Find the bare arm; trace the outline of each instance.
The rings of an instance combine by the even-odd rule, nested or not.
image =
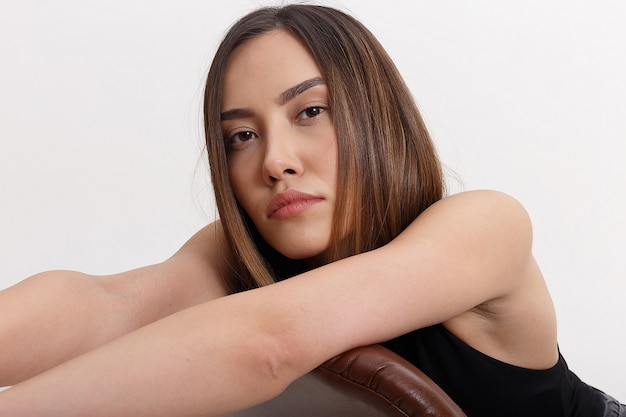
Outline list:
[[[353,347],[382,341],[421,327],[455,318],[484,303],[509,304],[525,303],[524,316],[501,318],[525,333],[524,320],[538,312],[517,295],[523,287],[537,287],[530,247],[529,224],[524,212],[510,199],[497,194],[478,193],[447,199],[426,212],[392,243],[380,249],[340,261],[273,285],[207,302],[167,317],[0,394],[0,411],[14,416],[35,417],[53,414],[66,416],[217,416],[258,403],[276,395],[292,381],[332,356]],[[550,327],[536,322],[534,327]]]
[[[218,260],[210,257],[219,251],[219,237],[212,226],[207,227],[192,238],[173,256],[165,262],[110,276],[92,276],[73,271],[51,271],[38,274],[0,292],[0,386],[12,385],[134,330],[146,324],[185,308],[225,294],[225,289],[217,271]]]

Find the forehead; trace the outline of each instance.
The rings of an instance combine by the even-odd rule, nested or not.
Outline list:
[[[268,32],[251,39],[235,49],[228,58],[225,74],[222,104],[223,109],[233,106],[245,105],[241,102],[253,97],[267,94],[276,96],[286,89],[298,84],[304,80],[321,76],[321,72],[315,60],[309,51],[298,38],[286,31],[281,29]]]

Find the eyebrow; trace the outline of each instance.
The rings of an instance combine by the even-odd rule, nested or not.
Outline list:
[[[304,81],[284,91],[277,97],[276,102],[280,106],[284,105],[307,90],[316,86],[325,84],[323,77],[316,77]],[[223,121],[241,118],[253,117],[253,112],[248,109],[233,109],[221,113],[220,120]]]
[[[247,118],[252,117],[253,113],[249,110],[245,109],[235,109],[227,111],[221,113],[220,118],[221,121],[225,121],[229,120]]]
[[[311,79],[306,80],[288,89],[279,95],[278,99],[276,100],[277,104],[282,106],[307,90],[318,85],[325,84],[324,79],[320,77],[316,77]]]

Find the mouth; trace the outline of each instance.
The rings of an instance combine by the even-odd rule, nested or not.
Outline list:
[[[297,216],[309,207],[319,202],[323,201],[323,197],[316,196],[293,190],[289,190],[275,195],[271,200],[268,206],[266,214],[269,219],[282,220]]]

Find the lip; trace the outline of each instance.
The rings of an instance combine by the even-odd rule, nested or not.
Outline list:
[[[266,214],[268,218],[276,220],[281,220],[290,218],[296,216],[312,205],[317,203],[323,201],[323,197],[316,196],[298,191],[294,190],[288,190],[284,192],[276,194],[271,200],[267,208]]]

